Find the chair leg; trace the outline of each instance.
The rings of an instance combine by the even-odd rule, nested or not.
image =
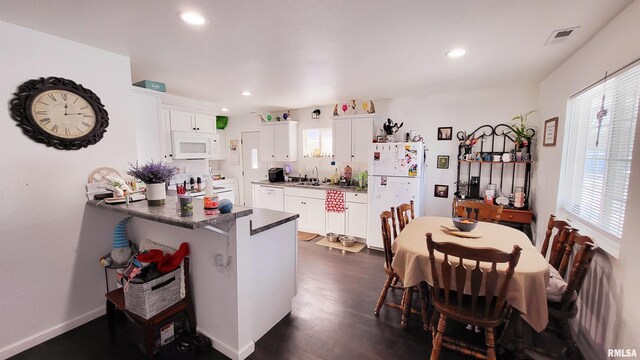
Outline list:
[[[392,288],[394,290],[396,289],[394,288],[393,287],[397,286],[398,282],[399,282],[399,278],[397,277],[395,277],[391,285],[392,285]]]
[[[492,328],[486,328],[485,331],[485,335],[487,350],[487,359],[490,360],[495,360],[496,358],[495,344],[494,333],[494,329]]]
[[[425,282],[421,282],[418,286],[419,294],[421,305],[421,309],[423,325],[423,329],[426,331],[430,331],[430,319],[428,313],[428,306],[426,298],[428,292],[424,283]]]
[[[436,334],[432,341],[432,350],[430,360],[438,360],[440,356],[440,353],[443,342],[443,335],[446,328],[446,316],[441,313],[440,318],[438,323],[437,330],[434,330]]]
[[[401,329],[406,330],[408,326],[408,322],[411,312],[413,293],[413,287],[408,287],[404,289],[403,300],[403,308],[401,322]]]
[[[376,306],[374,312],[375,315],[378,316],[381,308],[386,298],[388,290],[391,285],[392,281],[394,280],[394,276],[388,275],[387,279],[386,280],[382,291],[379,298]]]
[[[576,359],[580,360],[584,358],[583,357],[574,340],[573,337],[568,319],[561,319],[556,323],[559,325],[559,329],[564,339],[567,346],[567,356],[571,359],[576,360]]]
[[[112,342],[115,341],[115,322],[114,324],[115,318],[114,320],[115,312],[115,305],[108,300],[106,300],[106,311],[108,326],[109,335]]]

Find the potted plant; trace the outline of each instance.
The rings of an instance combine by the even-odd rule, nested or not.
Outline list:
[[[459,147],[461,147],[464,149],[462,154],[460,160],[465,160],[464,155],[470,154],[472,153],[472,149],[475,144],[477,144],[478,139],[477,138],[476,139],[474,134],[467,135],[466,130],[462,135],[462,139],[460,140]]]
[[[515,116],[512,120],[514,124],[510,126],[512,132],[515,136],[514,142],[516,155],[516,161],[521,161],[524,153],[526,153],[530,142],[535,133],[533,129],[528,126],[528,116],[538,110],[532,110],[523,115],[522,114]]]
[[[144,182],[146,186],[146,195],[149,206],[160,206],[165,204],[166,194],[166,184],[172,177],[178,173],[178,168],[167,164],[163,162],[155,162],[151,161],[141,166],[137,161],[135,165],[130,163],[131,167],[127,173],[128,174]]]

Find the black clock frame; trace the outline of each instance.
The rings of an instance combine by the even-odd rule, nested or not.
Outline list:
[[[39,143],[62,150],[78,150],[97,143],[102,139],[109,123],[108,113],[100,99],[94,92],[71,80],[58,77],[41,78],[29,80],[19,86],[10,102],[11,117],[17,122],[17,126],[22,128],[24,134]],[[64,90],[74,93],[87,101],[93,109],[96,116],[96,122],[94,127],[89,133],[77,138],[72,139],[59,137],[44,131],[37,123],[31,112],[32,101],[41,93],[50,90]]]

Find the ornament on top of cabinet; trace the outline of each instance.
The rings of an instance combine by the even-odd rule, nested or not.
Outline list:
[[[316,108],[316,109],[312,111],[312,119],[319,119],[321,112],[322,111],[318,108]]]
[[[288,119],[289,121],[294,120],[291,117],[290,110],[286,110],[288,111],[285,113],[283,113],[283,120],[287,121]]]
[[[351,100],[351,102],[352,102],[350,106],[352,110],[351,113],[355,115],[356,113],[357,115],[356,108],[356,100]]]
[[[282,121],[281,120],[280,116],[277,116],[275,120],[278,122]]]
[[[262,115],[260,114],[258,114],[258,116],[262,123],[266,122],[266,121]]]
[[[333,111],[333,116],[339,116],[338,109],[338,104],[336,104]]]
[[[372,100],[370,100],[370,106],[368,110],[366,110],[368,114],[374,114],[375,112],[375,108],[374,104]]]
[[[267,116],[267,120],[270,121],[272,120],[272,117],[269,113]]]
[[[347,115],[346,114],[347,109],[348,111],[348,106],[347,104],[343,104],[342,106],[343,114]]]

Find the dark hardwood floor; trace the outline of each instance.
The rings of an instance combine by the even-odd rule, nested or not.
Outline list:
[[[400,327],[400,312],[384,306],[379,317],[374,316],[373,311],[385,279],[383,268],[383,252],[365,249],[358,253],[349,253],[316,245],[318,239],[306,242],[299,241],[299,294],[293,299],[293,311],[281,321],[256,343],[256,351],[248,358],[253,360],[272,359],[307,359],[311,360],[370,359],[428,359],[431,348],[431,334],[423,331],[420,316],[413,317],[408,330],[403,332]],[[97,319],[17,355],[12,360],[46,359],[50,360],[101,359],[146,359],[142,353],[130,338],[124,317],[117,318],[117,340],[111,343],[108,335],[106,318],[103,316]],[[208,354],[182,353],[177,350],[175,344],[168,344],[156,355],[156,359],[227,359],[215,350]],[[478,342],[483,343],[483,333],[476,334],[461,327],[453,330],[467,337],[475,337]],[[442,359],[457,359],[466,357],[443,350]],[[389,297],[399,303],[401,294],[399,290],[389,290]],[[508,351],[502,358],[510,358]]]

